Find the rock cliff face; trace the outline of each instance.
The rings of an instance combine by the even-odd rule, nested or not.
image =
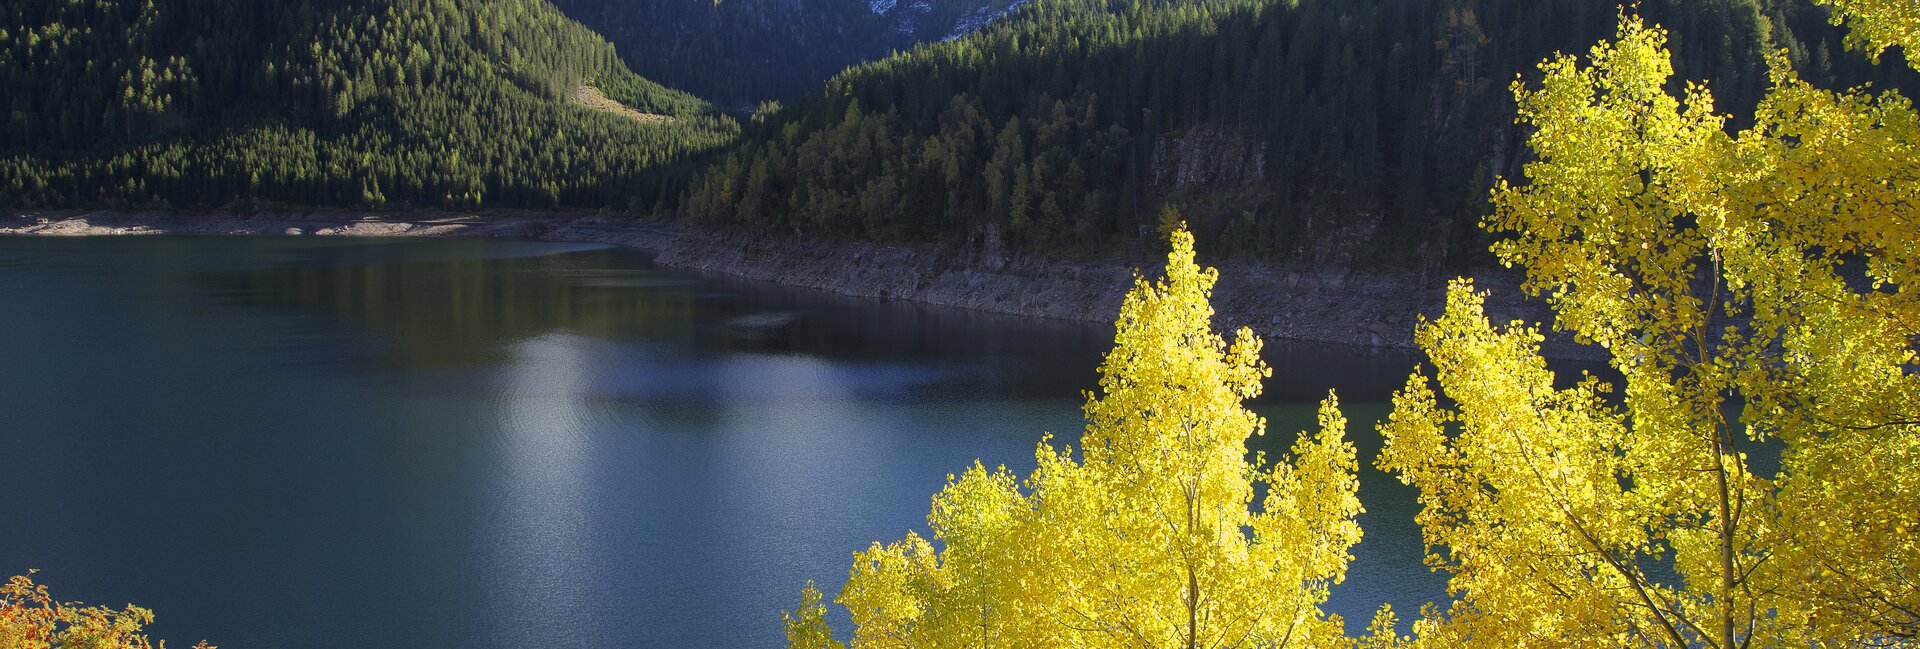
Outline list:
[[[1219,127],[1201,127],[1163,136],[1156,141],[1152,157],[1153,176],[1156,187],[1166,190],[1179,190],[1197,186],[1246,184],[1264,182],[1266,170],[1265,147],[1259,140]]]

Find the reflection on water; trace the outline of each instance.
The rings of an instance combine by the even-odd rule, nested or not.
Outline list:
[[[45,579],[80,600],[139,602],[160,611],[159,637],[252,647],[418,646],[779,647],[779,615],[809,578],[835,590],[855,549],[923,527],[928,500],[949,474],[978,458],[1026,473],[1041,431],[1077,435],[1081,391],[1093,387],[1110,328],[978,316],[909,304],[864,301],[661,271],[621,249],[521,241],[158,238],[85,240],[0,239],[0,417],[0,471],[16,484],[45,485],[48,497],[0,500],[0,570],[45,569]],[[1370,467],[1386,396],[1405,379],[1411,355],[1349,348],[1270,344],[1275,376],[1257,407],[1272,423],[1256,446],[1278,456],[1313,419],[1315,401],[1339,388],[1361,453],[1365,538],[1332,604],[1357,632],[1382,600],[1407,613],[1441,593],[1442,581],[1422,568],[1409,491]]]
[[[377,256],[379,263],[345,263],[338,250],[328,249],[289,256],[306,262],[278,268],[211,272],[204,278],[235,302],[273,307],[290,307],[323,313],[374,329],[390,346],[383,359],[411,366],[499,361],[509,348],[501,345],[558,330],[597,336],[620,335],[683,342],[692,335],[695,297],[686,283],[656,270],[614,266],[624,254],[602,248],[578,253],[529,256],[406,259],[389,253]],[[449,242],[409,242],[375,246],[412,248]]]
[[[586,351],[571,335],[552,334],[512,344],[498,400],[498,457],[501,462],[487,534],[501,540],[492,546],[501,553],[493,559],[493,572],[514,589],[498,592],[510,628],[523,629],[532,635],[528,640],[566,638],[555,634],[583,626],[581,617],[599,574],[589,504],[591,423],[584,420],[593,409],[586,399],[590,393]]]

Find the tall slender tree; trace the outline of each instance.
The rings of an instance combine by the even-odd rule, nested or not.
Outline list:
[[[1421,326],[1417,336],[1434,369],[1416,371],[1395,400],[1380,464],[1419,489],[1430,563],[1451,573],[1452,608],[1430,611],[1417,626],[1421,641],[1440,646],[1611,646],[1704,647],[1881,645],[1920,639],[1920,300],[1920,119],[1898,93],[1827,92],[1797,79],[1783,54],[1772,58],[1772,86],[1747,129],[1731,134],[1705,86],[1689,84],[1675,97],[1665,31],[1623,16],[1616,40],[1593,47],[1585,64],[1565,55],[1548,61],[1539,87],[1513,86],[1537,161],[1525,166],[1526,185],[1499,184],[1488,228],[1510,236],[1494,248],[1501,261],[1526,268],[1526,290],[1549,297],[1558,327],[1607,350],[1619,385],[1586,376],[1570,384],[1547,369],[1534,325],[1492,326],[1471,283],[1455,282],[1443,317]],[[1839,3],[1896,22],[1910,35],[1920,17],[1896,1]],[[1881,48],[1882,31],[1856,33]]]
[[[933,540],[910,533],[904,540],[859,552],[839,601],[851,610],[855,626],[852,647],[1294,647],[1345,646],[1340,618],[1321,611],[1329,585],[1344,577],[1351,546],[1359,540],[1355,449],[1343,436],[1346,423],[1331,395],[1321,404],[1318,433],[1301,435],[1286,461],[1247,460],[1247,439],[1264,431],[1265,421],[1244,406],[1271,371],[1259,360],[1260,342],[1244,327],[1230,344],[1211,329],[1208,298],[1217,273],[1195,266],[1192,237],[1183,229],[1174,232],[1164,280],[1138,280],[1120,310],[1115,346],[1101,366],[1100,392],[1087,394],[1087,426],[1079,453],[1043,438],[1036,452],[1039,468],[1024,480],[977,463],[935,496],[929,519]],[[829,647],[813,595],[788,627],[792,647]]]

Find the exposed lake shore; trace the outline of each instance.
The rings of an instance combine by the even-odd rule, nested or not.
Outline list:
[[[159,211],[17,212],[0,219],[0,235],[71,236],[164,234],[231,235],[492,237],[612,244],[643,251],[664,267],[725,275],[860,297],[900,300],[1020,316],[1093,322],[1111,322],[1133,277],[1133,268],[1121,258],[1079,261],[1023,256],[996,256],[945,247],[806,240],[706,230],[668,222],[611,218],[587,213],[487,214],[381,214],[347,211],[236,213],[184,213]],[[1267,339],[1397,348],[1413,347],[1413,328],[1422,314],[1437,316],[1443,306],[1446,276],[1422,277],[1413,272],[1291,268],[1280,264],[1230,261],[1222,264],[1214,301],[1221,327],[1248,326]],[[1487,309],[1494,322],[1545,320],[1551,315],[1542,301],[1522,299],[1516,272],[1490,268],[1473,274],[1478,287],[1492,292]],[[1597,360],[1599,351],[1552,335],[1545,348],[1551,357]]]

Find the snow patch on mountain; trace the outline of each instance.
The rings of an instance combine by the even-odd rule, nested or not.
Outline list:
[[[868,0],[869,7],[873,13],[880,15],[885,15],[894,8],[898,0]]]
[[[950,41],[968,35],[981,29],[1027,3],[1031,0],[1014,0],[996,11],[991,5],[982,6],[963,15],[955,22],[953,30],[941,40]]]
[[[932,13],[934,8],[928,0],[916,0],[910,4],[898,7],[889,15],[894,21],[894,29],[900,36],[912,39],[923,30],[923,24]]]

